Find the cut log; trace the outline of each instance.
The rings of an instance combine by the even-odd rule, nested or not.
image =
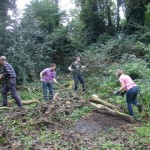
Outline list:
[[[27,105],[35,103],[39,103],[41,101],[35,100],[28,100],[26,101],[22,101],[22,102],[23,105]]]
[[[59,93],[60,92],[56,92],[53,98],[54,102],[56,100]]]
[[[99,98],[98,97],[97,95],[92,95],[92,98],[91,96],[90,101],[96,103],[101,104],[108,107],[109,108],[114,109],[118,108],[117,107]]]
[[[21,100],[22,104],[26,105],[36,103],[40,103],[40,101],[35,99],[31,100],[24,100],[22,102]],[[10,103],[8,104],[12,104],[16,101],[13,100],[8,102]]]
[[[0,111],[7,110],[13,110],[15,108],[5,107],[0,107]]]
[[[124,113],[117,111],[119,110],[109,108],[101,104],[96,104],[92,102],[90,102],[92,108],[96,108],[96,110],[99,110],[105,113],[113,116],[117,116],[123,119],[132,123],[134,122],[134,121],[133,117],[130,116]]]

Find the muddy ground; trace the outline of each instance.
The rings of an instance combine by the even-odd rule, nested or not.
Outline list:
[[[93,111],[93,112],[84,117],[75,123],[76,130],[80,132],[87,133],[87,132],[92,133],[90,132],[94,133],[103,132],[107,132],[111,129],[109,128],[118,128],[122,127],[126,125],[130,125],[128,124],[130,123],[118,117],[112,116],[105,114],[103,114],[97,111]]]

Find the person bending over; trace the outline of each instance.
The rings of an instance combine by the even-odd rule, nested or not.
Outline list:
[[[3,80],[2,91],[2,97],[3,101],[2,106],[7,106],[7,94],[9,91],[11,95],[14,100],[15,100],[19,107],[23,106],[22,102],[21,102],[20,98],[17,93],[16,88],[16,74],[12,66],[6,61],[6,57],[5,56],[1,56],[0,59],[0,66],[1,64],[3,68],[3,72],[4,73],[0,74],[0,80]]]
[[[131,78],[130,76],[123,74],[125,73],[121,70],[117,70],[116,73],[116,75],[119,79],[119,83],[120,81],[121,86],[119,90],[115,92],[116,95],[125,90],[127,91],[126,94],[126,100],[127,106],[129,113],[130,116],[134,116],[134,113],[132,108],[132,104],[136,106],[137,107],[139,112],[143,111],[142,110],[141,105],[140,106],[137,100],[137,96],[139,92],[139,88],[138,87]]]

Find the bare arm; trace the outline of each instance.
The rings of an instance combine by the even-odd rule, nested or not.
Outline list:
[[[73,71],[72,67],[70,65],[68,69],[71,71]]]
[[[54,83],[59,84],[57,80],[54,78],[53,81]]]
[[[0,81],[3,77],[3,74],[0,74]]]
[[[40,80],[42,80],[43,76],[43,70],[40,74]]]
[[[125,86],[124,82],[121,82],[121,86],[119,90],[119,92],[124,91],[125,90]]]

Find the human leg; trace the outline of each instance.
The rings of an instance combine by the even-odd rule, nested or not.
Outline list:
[[[48,100],[47,91],[47,83],[45,82],[43,82],[42,89],[43,87],[43,92],[44,100],[47,101]]]
[[[132,105],[132,101],[133,95],[129,90],[126,94],[126,98],[127,108],[130,116],[134,116]]]
[[[9,91],[7,84],[6,82],[6,84],[2,86],[2,98],[3,104],[1,105],[6,106],[7,106],[7,94]]]
[[[85,92],[85,83],[84,79],[82,75],[79,75],[78,77],[82,85],[83,92]]]
[[[134,93],[133,97],[132,102],[136,107],[137,105],[138,112],[141,113],[142,111],[142,106],[138,103],[137,98],[137,94],[138,96],[139,91],[138,87],[134,87]]]
[[[76,74],[72,75],[74,76],[74,91],[77,91],[78,85],[78,75]]]
[[[52,83],[48,83],[49,93],[49,99],[52,100],[53,98],[53,87]]]
[[[8,87],[11,95],[14,100],[15,100],[19,107],[21,107],[23,105],[20,99],[20,98],[17,93],[16,88],[16,78],[10,78],[8,81]]]

